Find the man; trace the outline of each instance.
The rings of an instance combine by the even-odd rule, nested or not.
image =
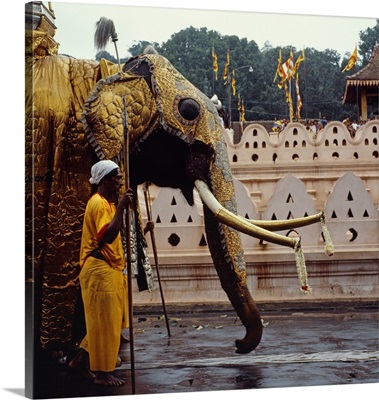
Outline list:
[[[91,170],[90,183],[97,186],[97,191],[90,199],[87,204],[84,217],[80,255],[80,264],[81,270],[79,277],[84,307],[86,326],[86,335],[80,344],[80,349],[78,353],[69,363],[70,367],[80,370],[85,377],[91,379],[97,384],[112,386],[119,386],[125,384],[124,380],[116,378],[112,373],[116,366],[120,342],[120,335],[121,329],[127,327],[128,322],[123,318],[127,313],[126,288],[126,280],[123,271],[126,264],[122,244],[120,232],[122,226],[124,210],[133,200],[133,192],[130,188],[124,192],[117,203],[119,192],[122,186],[122,175],[117,164],[109,160],[102,160],[95,164]]]

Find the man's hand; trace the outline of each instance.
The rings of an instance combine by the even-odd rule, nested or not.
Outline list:
[[[145,236],[148,232],[153,230],[154,228],[154,222],[152,221],[148,221],[145,226],[144,230],[144,234]]]
[[[129,205],[133,203],[133,190],[130,188],[128,188],[123,194],[120,199],[119,202],[119,207],[123,208],[123,209],[127,207]]]

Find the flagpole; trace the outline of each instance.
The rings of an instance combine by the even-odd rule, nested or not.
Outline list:
[[[228,69],[227,83],[228,89],[228,128],[231,128],[231,111],[232,107],[231,106],[231,82],[230,73]]]
[[[212,77],[212,95],[215,94],[215,62],[215,58],[214,47],[212,47],[212,72],[213,70]]]
[[[359,124],[360,120],[360,111],[359,113],[360,107],[359,103],[358,86],[358,78],[356,75],[356,95],[357,111],[357,124]],[[355,66],[353,66],[353,69],[355,69]]]
[[[357,111],[357,124],[361,123],[360,122],[360,107],[359,103],[358,86],[358,78],[356,75],[356,93]],[[353,66],[353,72],[355,69],[355,62]],[[357,48],[357,44],[355,44],[355,49]]]
[[[307,58],[304,57],[304,92],[303,92],[305,95],[305,107],[306,111],[305,118],[307,121],[307,69],[306,65],[307,61]],[[303,47],[303,53],[304,51],[304,45]]]
[[[230,68],[228,68],[227,73],[227,79],[226,83],[228,87],[227,89],[228,97],[228,118],[229,126],[227,127],[231,128],[232,118],[232,114],[231,116],[232,110],[231,102],[232,92],[232,86]],[[234,77],[235,71],[245,68],[249,68],[249,72],[253,72],[253,67],[250,65],[245,65],[240,67],[234,68],[232,71]]]

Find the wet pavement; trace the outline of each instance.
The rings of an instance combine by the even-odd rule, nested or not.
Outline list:
[[[245,330],[232,309],[226,306],[200,307],[166,307],[169,320],[170,337],[162,313],[159,309],[134,309],[134,374],[131,369],[129,344],[122,344],[120,354],[122,362],[114,374],[127,380],[125,386],[112,388],[99,386],[78,377],[68,370],[64,359],[43,371],[38,371],[42,379],[36,379],[35,398],[52,398],[195,392],[229,390],[374,383],[379,383],[378,304],[349,303],[338,306],[332,304],[309,308],[289,306],[261,305],[261,314],[265,327],[261,343],[256,350],[246,355],[235,354],[234,340],[244,336]],[[124,330],[125,337],[129,335],[129,330]]]

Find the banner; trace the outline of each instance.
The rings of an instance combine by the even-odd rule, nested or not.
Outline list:
[[[355,48],[350,57],[348,61],[346,66],[345,67],[342,71],[343,72],[348,71],[353,68],[358,58],[357,48],[355,45]]]
[[[216,81],[218,78],[218,60],[217,55],[214,51],[214,48],[212,48],[212,53],[213,65],[213,69],[215,76]]]

